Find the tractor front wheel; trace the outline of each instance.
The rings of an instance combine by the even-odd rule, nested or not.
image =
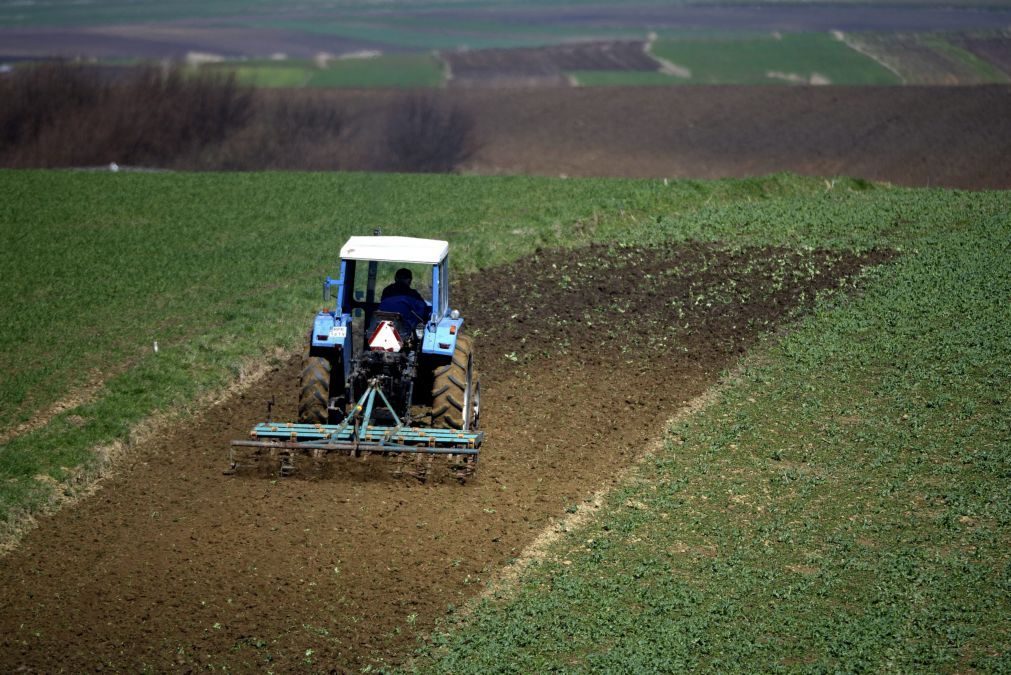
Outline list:
[[[432,426],[436,428],[449,428],[461,430],[476,430],[479,422],[480,408],[480,380],[474,364],[473,351],[473,343],[469,337],[462,335],[458,337],[454,353],[449,362],[434,369],[432,397]]]

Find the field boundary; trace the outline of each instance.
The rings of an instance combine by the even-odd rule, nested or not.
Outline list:
[[[732,368],[701,394],[693,398],[663,423],[661,431],[646,450],[634,457],[611,484],[595,492],[562,518],[551,521],[515,559],[494,573],[487,583],[485,590],[471,599],[455,616],[466,620],[483,601],[508,601],[518,589],[523,574],[534,564],[548,559],[554,546],[570,533],[586,527],[598,515],[606,500],[612,493],[640,482],[634,475],[647,460],[665,447],[675,426],[683,423],[709,408],[728,390],[742,383],[745,370],[759,366],[765,361],[768,348],[792,330],[796,320],[767,336],[769,341],[742,355]],[[856,278],[863,278],[869,269],[880,267],[875,265],[863,270]]]
[[[832,33],[835,36],[848,47],[854,51],[874,61],[893,74],[899,79],[900,83],[904,85],[908,84],[907,80],[894,66],[882,59],[877,55],[851,39],[849,34],[842,31],[836,31]]]
[[[690,68],[676,64],[669,60],[654,53],[653,47],[658,38],[657,34],[654,32],[649,34],[648,39],[644,42],[643,50],[646,55],[656,61],[660,65],[658,72],[667,75],[687,80],[692,79],[692,72]]]
[[[647,459],[663,448],[673,425],[679,424],[714,404],[724,390],[737,384],[743,371],[743,361],[749,357],[745,354],[734,368],[701,394],[691,400],[663,423],[661,431],[646,450],[636,455],[618,475],[613,483],[595,492],[565,516],[548,524],[514,561],[497,571],[487,583],[486,589],[471,600],[461,614],[466,615],[483,601],[508,599],[515,590],[521,577],[534,563],[547,559],[554,545],[570,532],[581,529],[591,522],[603,506],[606,499],[615,491],[637,482],[633,475]]]

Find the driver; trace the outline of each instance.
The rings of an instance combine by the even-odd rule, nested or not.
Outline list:
[[[428,305],[418,291],[411,287],[412,277],[411,271],[406,268],[401,268],[396,271],[393,283],[383,289],[378,310],[386,312],[395,312],[399,314],[408,328],[412,330],[419,321],[427,320],[429,313]]]

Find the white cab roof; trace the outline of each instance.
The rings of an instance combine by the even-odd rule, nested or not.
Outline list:
[[[394,236],[352,236],[341,249],[340,254],[341,259],[426,264],[438,264],[448,255],[448,241]]]

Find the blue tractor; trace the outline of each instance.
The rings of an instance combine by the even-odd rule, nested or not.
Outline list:
[[[463,479],[473,472],[484,433],[478,430],[480,415],[480,380],[475,366],[473,339],[463,333],[464,320],[458,310],[449,308],[448,245],[445,241],[393,236],[352,236],[340,251],[340,276],[324,280],[324,300],[334,299],[333,309],[324,309],[314,317],[301,370],[297,423],[263,422],[252,429],[249,439],[232,441],[232,472],[240,465],[235,447],[254,448],[258,454],[267,451],[280,457],[282,476],[295,472],[295,457],[304,454],[319,458],[332,452],[353,455],[381,454],[413,459],[418,466],[438,455],[448,458],[453,474]],[[396,280],[377,297],[377,281],[397,266]],[[418,271],[419,286],[430,294],[428,299],[411,287],[412,267]],[[416,469],[411,473],[424,475],[426,471]]]

